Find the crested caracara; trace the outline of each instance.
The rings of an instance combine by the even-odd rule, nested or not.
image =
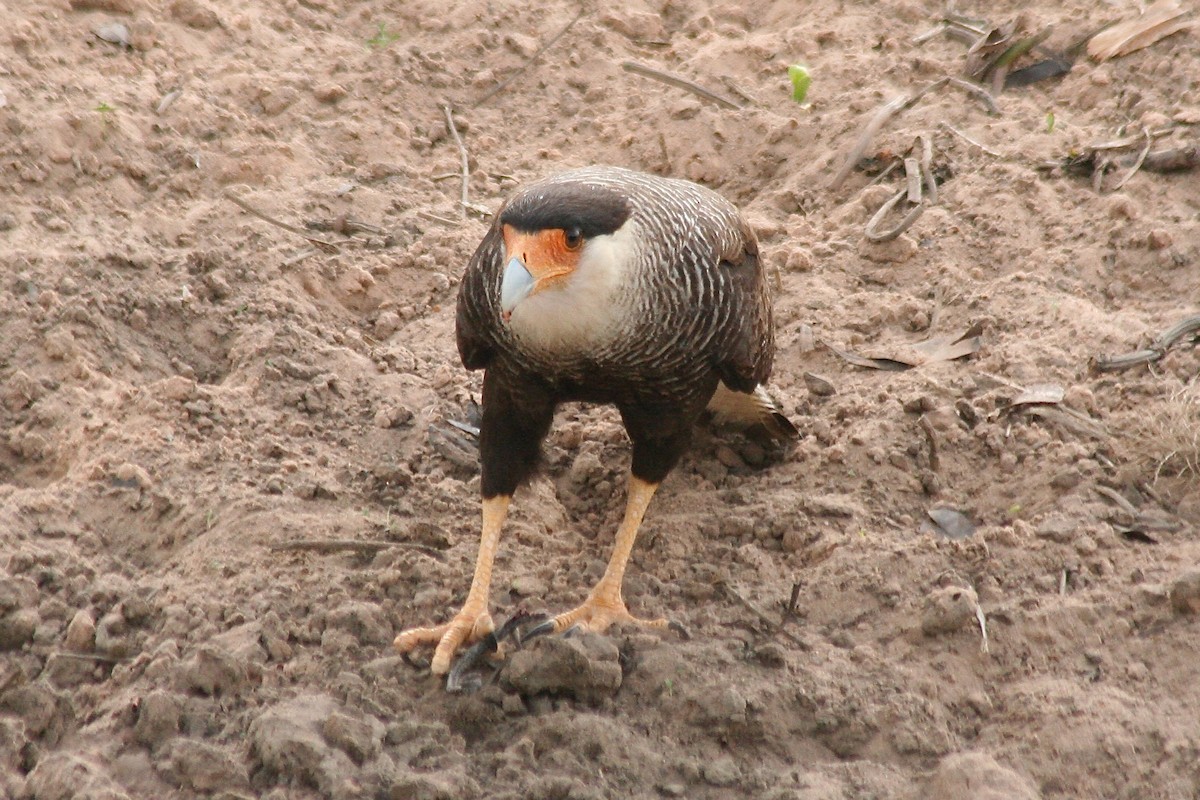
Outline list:
[[[532,474],[557,404],[570,400],[616,405],[633,446],[627,504],[606,572],[581,605],[546,622],[538,632],[560,632],[576,624],[599,632],[615,621],[664,628],[666,619],[640,620],[629,614],[621,595],[623,576],[640,524],[654,492],[687,448],[694,424],[705,410],[755,423],[781,439],[797,434],[762,387],[771,372],[774,344],[771,301],[754,234],[736,209],[717,193],[693,183],[610,167],[591,167],[560,173],[522,188],[506,202],[469,263],[459,290],[456,321],[458,350],[467,369],[484,369],[480,446],[482,466],[482,536],[473,580],[463,609],[446,625],[405,630],[394,643],[405,654],[423,643],[437,644],[430,669],[444,675],[458,647],[493,631],[488,606],[491,571],[500,533],[514,491]]]

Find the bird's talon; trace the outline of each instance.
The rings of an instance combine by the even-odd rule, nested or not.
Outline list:
[[[555,622],[552,618],[540,623],[525,633],[522,638],[525,643],[538,637],[548,635],[554,633],[555,629]]]

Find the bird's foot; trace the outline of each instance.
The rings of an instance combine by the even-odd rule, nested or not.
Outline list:
[[[562,633],[575,629],[582,629],[597,633],[602,633],[613,624],[624,624],[659,630],[670,629],[685,639],[691,638],[685,627],[677,622],[663,618],[648,620],[635,617],[628,611],[623,601],[619,596],[613,599],[598,598],[593,594],[580,606],[546,621],[527,632],[524,638],[528,640],[537,636]]]
[[[485,637],[494,630],[494,625],[487,608],[473,609],[465,606],[450,622],[438,626],[413,628],[401,632],[394,640],[394,647],[402,654],[407,655],[419,646],[437,643],[430,667],[431,672],[442,676],[449,671],[453,657],[460,647]]]

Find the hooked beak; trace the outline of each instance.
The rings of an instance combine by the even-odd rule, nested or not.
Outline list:
[[[529,295],[533,289],[535,280],[520,257],[514,256],[508,261],[503,274],[501,290],[501,306],[502,316],[505,321],[509,320],[513,310],[519,302]]]

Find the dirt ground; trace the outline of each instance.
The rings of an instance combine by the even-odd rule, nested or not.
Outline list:
[[[545,798],[1196,798],[1200,793],[1200,351],[1186,342],[1151,367],[1096,373],[1092,359],[1137,349],[1200,308],[1200,172],[1129,171],[1152,130],[1155,148],[1196,144],[1200,122],[1200,40],[1193,29],[1103,64],[1081,57],[1067,75],[1001,93],[996,116],[973,94],[947,84],[884,123],[865,153],[884,163],[926,136],[940,195],[899,239],[876,245],[863,237],[868,218],[905,180],[856,170],[836,189],[830,181],[883,104],[964,68],[967,44],[941,34],[916,43],[946,12],[936,1],[710,3],[682,0],[594,4],[526,72],[516,72],[577,14],[571,3],[286,0],[36,0],[6,5],[0,51],[0,798]],[[519,181],[594,162],[696,179],[745,210],[777,275],[778,354],[772,388],[804,435],[781,459],[734,435],[706,431],[654,500],[625,585],[631,611],[680,619],[692,640],[627,631],[539,641],[481,675],[481,689],[455,695],[390,649],[400,628],[446,620],[465,598],[478,543],[478,474],[472,439],[449,423],[471,419],[481,380],[458,365],[452,318],[458,279],[493,210]],[[564,407],[547,442],[544,474],[518,497],[502,541],[492,596],[494,616],[574,607],[601,572],[622,507],[628,444],[612,409]],[[1132,1],[958,3],[963,15],[1054,30],[1044,46],[1061,49],[1103,24],[1137,13]],[[854,366],[833,350],[903,359],[919,341],[965,334],[978,325],[978,351],[896,372]],[[1129,136],[1098,192],[1089,176],[1038,166]],[[627,60],[674,72],[744,107],[736,110],[622,68]],[[448,102],[470,162],[469,211],[460,205],[460,154],[441,108]],[[977,527],[956,539],[934,529],[929,510],[958,510]],[[786,66],[802,61],[814,76],[806,108],[792,101]],[[288,232],[243,210],[228,195],[299,229]]]

